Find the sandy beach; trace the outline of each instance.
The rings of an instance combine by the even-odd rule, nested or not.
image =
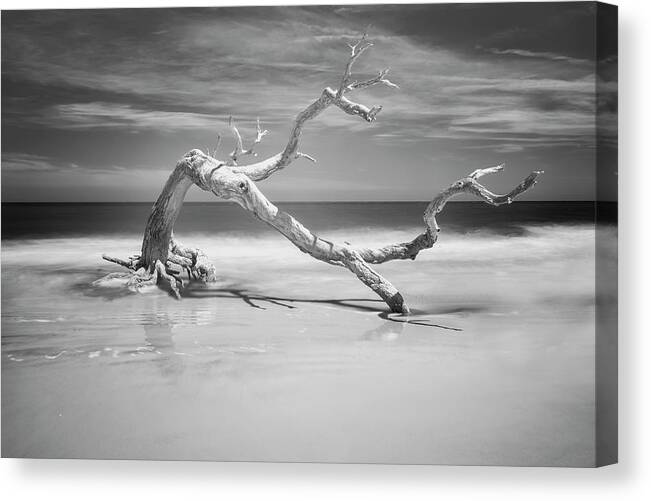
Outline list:
[[[190,284],[180,302],[156,287],[137,295],[118,288],[94,288],[92,281],[118,268],[99,259],[102,252],[126,256],[140,245],[137,235],[3,240],[2,259],[2,456],[33,457],[182,459],[245,461],[301,461],[589,466],[594,460],[594,227],[589,225],[536,225],[512,237],[486,231],[444,234],[437,246],[413,262],[391,262],[377,268],[403,292],[414,313],[409,322],[387,317],[385,305],[347,271],[312,260],[277,235],[181,233],[182,240],[203,247],[220,270],[220,280],[212,285]],[[354,242],[372,245],[413,237],[413,229],[376,231],[359,227]],[[327,233],[334,239],[350,237],[350,229]]]

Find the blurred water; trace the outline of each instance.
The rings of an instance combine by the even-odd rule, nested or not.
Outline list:
[[[68,237],[72,236],[141,235],[151,208],[151,203],[58,203],[54,204],[28,203],[2,203],[2,239]],[[492,231],[507,234],[517,233],[523,225],[540,224],[586,224],[594,222],[595,206],[593,202],[519,202],[508,206],[490,207],[480,202],[455,202],[448,204],[439,218],[444,230],[457,232]],[[384,228],[388,229],[421,227],[426,202],[380,203],[373,202],[352,203],[279,203],[279,207],[295,216],[308,227],[317,231]],[[270,234],[274,231],[262,224],[237,205],[229,203],[185,203],[176,226],[178,231],[191,233],[202,232],[209,233]]]
[[[485,205],[454,204],[441,220],[443,231],[434,249],[421,253],[415,262],[390,262],[377,268],[403,292],[418,319],[440,327],[425,327],[387,319],[384,304],[345,270],[313,260],[234,206],[196,204],[185,208],[176,233],[184,243],[202,247],[217,266],[220,280],[208,287],[192,284],[179,302],[157,287],[140,294],[91,287],[93,280],[120,268],[99,259],[102,252],[126,257],[139,249],[141,227],[149,208],[141,205],[41,206],[3,208],[2,277],[2,450],[3,456],[377,462],[483,464],[591,465],[594,458],[594,396],[595,232],[591,204],[514,204],[508,208],[512,216]],[[412,238],[420,229],[419,216],[424,204],[297,204],[287,209],[326,237],[371,246]]]

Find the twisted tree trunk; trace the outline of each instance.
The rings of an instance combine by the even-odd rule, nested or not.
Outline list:
[[[197,149],[191,150],[177,164],[156,202],[147,222],[140,254],[124,260],[107,256],[102,257],[130,269],[127,287],[134,289],[163,280],[169,283],[174,294],[178,297],[183,283],[179,275],[185,269],[190,277],[212,282],[215,278],[215,270],[200,250],[182,246],[173,238],[173,227],[188,189],[194,185],[223,199],[234,201],[282,234],[302,251],[326,263],[347,268],[384,300],[393,312],[409,313],[401,293],[387,280],[368,265],[399,259],[415,259],[421,250],[432,247],[436,241],[439,230],[435,217],[453,196],[463,193],[472,194],[493,205],[511,203],[514,198],[534,185],[540,172],[533,172],[519,185],[506,195],[495,195],[476,180],[484,175],[501,171],[504,165],[477,170],[453,184],[434,198],[424,213],[425,230],[410,241],[372,249],[331,242],[317,236],[289,214],[280,210],[265,197],[254,182],[266,179],[298,158],[315,159],[298,151],[299,140],[304,124],[333,104],[348,114],[358,116],[371,123],[381,110],[380,106],[367,107],[349,100],[344,94],[353,90],[380,84],[398,88],[386,78],[388,70],[383,70],[374,78],[360,82],[351,82],[352,63],[371,45],[364,35],[356,44],[350,45],[351,53],[338,89],[325,88],[319,98],[297,115],[285,150],[260,162],[242,166],[236,165],[239,158],[253,153],[255,147],[267,133],[258,125],[256,138],[249,149],[245,149],[239,132],[231,119],[230,124],[236,140],[236,146],[228,161],[223,162]]]

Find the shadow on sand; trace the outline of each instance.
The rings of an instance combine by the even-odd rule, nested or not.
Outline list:
[[[438,315],[474,312],[483,310],[483,307],[463,307],[439,309],[431,311],[412,310],[410,315],[399,314],[388,311],[384,302],[380,299],[358,298],[332,299],[304,298],[281,297],[251,292],[239,284],[231,283],[219,287],[209,286],[200,282],[189,282],[181,291],[182,298],[203,299],[239,299],[252,308],[265,310],[267,308],[259,303],[269,304],[289,309],[296,309],[298,304],[322,304],[372,313],[377,313],[380,318],[388,322],[392,322],[436,328],[451,331],[462,331],[463,329],[434,323],[426,318],[415,318],[424,315]],[[93,279],[82,282],[78,282],[72,285],[72,289],[87,296],[100,297],[109,300],[113,300],[134,294],[125,288],[112,288],[96,287],[92,285]],[[169,287],[161,285],[161,289],[169,293]]]
[[[437,328],[454,331],[462,331],[462,329],[433,323],[428,319],[414,319],[402,314],[393,313],[385,309],[385,303],[378,299],[358,298],[336,299],[296,298],[281,297],[252,293],[241,287],[232,287],[212,288],[197,284],[191,283],[182,291],[182,297],[199,298],[235,298],[240,299],[252,308],[267,309],[257,303],[268,303],[290,309],[298,308],[295,303],[324,304],[361,311],[372,312],[377,312],[379,317],[386,321]],[[415,311],[409,316],[422,314],[421,312]]]

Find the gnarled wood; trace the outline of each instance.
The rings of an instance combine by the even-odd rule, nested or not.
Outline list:
[[[425,231],[409,242],[393,244],[378,248],[357,247],[347,244],[335,243],[317,236],[289,214],[279,209],[265,197],[252,180],[228,167],[214,171],[215,177],[212,192],[227,185],[232,188],[220,191],[220,196],[234,201],[282,234],[302,251],[315,258],[330,264],[344,266],[350,270],[385,301],[394,312],[408,313],[408,310],[400,293],[392,284],[368,265],[399,259],[415,259],[420,251],[432,247],[436,241],[439,229],[434,216],[441,211],[450,198],[463,193],[475,195],[493,205],[509,203],[518,195],[533,186],[541,172],[534,172],[507,195],[495,195],[476,181],[478,171],[456,182],[433,199],[424,213]],[[483,173],[498,172],[503,166],[496,168],[482,169]],[[206,155],[204,162],[209,164],[216,161]]]
[[[357,89],[383,84],[394,88],[398,87],[386,78],[388,70],[380,71],[376,77],[360,82],[351,82],[351,72],[354,61],[371,45],[364,36],[355,44],[350,45],[351,53],[337,91],[327,86],[315,101],[297,115],[286,146],[282,152],[259,162],[243,166],[236,165],[239,157],[254,154],[254,148],[268,132],[263,131],[258,120],[256,137],[250,148],[244,150],[242,138],[232,119],[228,121],[237,142],[228,162],[224,162],[196,149],[190,151],[179,161],[154,205],[146,226],[140,255],[134,256],[126,260],[104,256],[107,260],[128,268],[133,275],[127,283],[130,289],[164,280],[169,284],[173,293],[179,298],[182,281],[178,276],[181,270],[186,270],[189,277],[210,281],[215,279],[215,269],[200,250],[184,247],[173,238],[173,228],[188,189],[194,184],[220,198],[233,201],[278,231],[302,251],[323,262],[347,268],[386,302],[392,312],[409,313],[402,295],[388,280],[371,268],[369,264],[377,264],[396,259],[415,259],[421,250],[430,248],[436,243],[439,230],[436,215],[441,212],[450,198],[463,193],[473,195],[492,205],[509,203],[534,185],[541,171],[533,172],[521,183],[505,195],[494,194],[477,181],[481,176],[502,171],[504,164],[477,170],[454,183],[435,197],[424,212],[425,230],[411,241],[387,245],[379,248],[369,248],[331,242],[316,235],[289,214],[279,209],[264,196],[255,183],[268,177],[290,164],[294,159],[303,157],[313,160],[310,156],[298,151],[299,140],[305,123],[314,118],[332,104],[348,114],[358,116],[368,122],[373,122],[383,107],[379,106],[368,107],[350,100],[344,94]]]
[[[153,267],[157,261],[167,262],[173,227],[180,212],[187,191],[193,184],[192,180],[187,174],[187,165],[183,162],[179,162],[166,183],[154,206],[146,224],[141,251],[141,262],[150,272],[154,272]]]

